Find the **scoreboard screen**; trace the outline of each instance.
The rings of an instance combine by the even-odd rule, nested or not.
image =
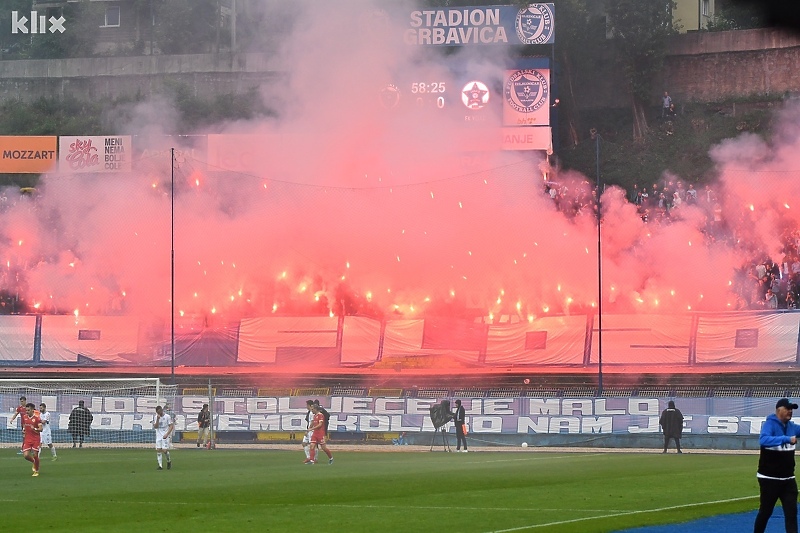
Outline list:
[[[503,149],[550,149],[550,113],[552,97],[549,58],[518,58],[506,65],[475,65],[453,61],[440,67],[427,66],[418,73],[401,76],[380,87],[378,100],[382,108],[400,116],[415,115],[429,123],[459,124],[462,128],[491,129],[490,135],[513,141],[510,145],[503,140]],[[526,140],[520,144],[519,139]]]
[[[380,102],[385,109],[394,109],[406,113],[436,112],[443,116],[467,122],[477,120],[485,114],[493,112],[499,118],[501,109],[499,76],[476,75],[446,71],[438,75],[410,76],[400,80],[394,80],[380,89]]]

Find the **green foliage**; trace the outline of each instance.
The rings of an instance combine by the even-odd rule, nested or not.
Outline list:
[[[156,29],[156,36],[159,48],[163,54],[170,54],[207,53],[214,51],[214,45],[217,41],[217,33],[220,22],[220,0],[166,0],[159,3],[157,12],[158,22]]]
[[[87,134],[102,135],[108,133],[101,123],[100,119],[103,108],[103,103],[97,102],[92,103],[70,98],[62,100],[42,98],[34,102],[27,104],[19,101],[9,100],[3,101],[0,105],[0,135],[56,135]]]
[[[30,18],[30,13],[33,8],[32,0],[9,0],[12,4],[10,8],[0,12],[0,48],[7,50],[2,56],[7,59],[52,59],[74,57],[85,57],[93,55],[96,39],[97,29],[103,20],[104,6],[98,3],[87,0],[66,3],[59,12],[66,19],[64,33],[27,34],[19,33],[11,34],[11,11],[16,10],[23,16]],[[37,11],[42,14],[43,10],[40,6]],[[57,15],[56,10],[50,12]]]
[[[32,8],[32,0],[6,0],[2,3],[4,8],[0,10],[0,58],[9,58],[18,57],[26,48],[30,40],[30,35],[20,33],[14,34],[11,31],[12,11],[17,11],[21,14],[30,18],[29,14]]]
[[[39,479],[31,479],[31,465],[7,447],[0,458],[0,497],[9,508],[23,510],[35,492],[46,492],[45,513],[10,512],[3,518],[6,531],[80,531],[85,533],[114,531],[229,532],[256,531],[295,531],[303,520],[326,532],[427,531],[481,532],[503,530],[604,533],[639,526],[673,523],[723,513],[749,511],[758,506],[758,491],[754,473],[756,455],[628,453],[552,453],[529,448],[518,453],[480,452],[465,454],[418,452],[370,452],[338,451],[335,436],[331,445],[336,463],[304,466],[299,444],[293,451],[220,449],[211,452],[192,448],[172,451],[173,469],[157,471],[155,450],[111,450],[58,448],[59,461],[51,462],[47,448],[43,449]]]
[[[730,1],[716,3],[716,16],[708,23],[706,31],[727,31],[731,30],[761,28],[766,26],[766,22],[761,7],[755,2]]]
[[[607,4],[608,15],[618,56],[633,95],[640,101],[647,101],[652,93],[652,83],[662,68],[666,50],[666,38],[675,32],[672,20],[672,8],[674,3],[670,0],[609,0]]]
[[[190,88],[183,84],[177,84],[172,87],[172,100],[179,113],[178,132],[194,131],[200,127],[215,125],[228,121],[252,119],[257,116],[268,116],[272,114],[263,104],[255,89],[251,89],[248,93],[240,95],[230,94],[221,94],[209,99],[204,99],[194,96]]]
[[[709,154],[710,148],[727,138],[735,137],[744,131],[769,136],[773,111],[769,102],[714,103],[683,106],[681,113],[669,124],[659,118],[641,142],[634,142],[630,139],[631,117],[627,112],[606,110],[584,114],[588,123],[595,124],[601,136],[600,162],[602,181],[608,185],[618,185],[628,190],[635,184],[646,187],[663,177],[664,172],[670,172],[691,183],[703,182],[714,176],[715,169]],[[562,151],[559,155],[563,168],[576,170],[591,178],[596,174],[596,145],[587,135],[576,147]],[[658,112],[654,107],[651,112],[655,117]]]

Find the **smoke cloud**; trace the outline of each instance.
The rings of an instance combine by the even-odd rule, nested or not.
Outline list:
[[[621,189],[610,187],[602,195],[603,222],[599,231],[591,204],[568,215],[544,192],[541,152],[499,152],[496,132],[502,117],[489,115],[478,127],[465,123],[457,108],[392,109],[382,104],[388,84],[397,85],[404,99],[409,81],[455,83],[451,65],[459,63],[479,77],[501,77],[508,53],[501,46],[477,55],[467,47],[448,59],[384,38],[396,29],[380,3],[338,2],[333,5],[315,3],[293,22],[272,61],[281,79],[260,88],[259,95],[278,117],[223,125],[214,132],[234,136],[237,150],[251,155],[245,167],[220,165],[226,159],[197,147],[197,138],[167,138],[177,115],[158,99],[139,105],[119,132],[137,134],[134,143],[153,148],[140,158],[132,174],[47,175],[34,198],[5,190],[8,201],[0,213],[0,253],[3,289],[23,296],[30,309],[42,312],[170,316],[172,250],[174,234],[174,302],[179,317],[211,319],[276,314],[358,314],[406,317],[431,315],[513,317],[524,320],[545,314],[588,312],[598,305],[598,271],[602,272],[604,312],[680,313],[689,310],[731,310],[732,286],[737,267],[763,255],[782,261],[781,234],[797,228],[800,191],[791,171],[800,148],[794,127],[799,109],[788,107],[771,143],[750,134],[727,140],[712,150],[720,178],[711,186],[718,200],[687,206],[673,210],[670,222],[644,221]],[[560,173],[559,186],[591,196],[593,183],[580,175]],[[713,223],[716,202],[724,215],[724,231]],[[176,148],[174,195],[169,148]],[[598,235],[602,243],[602,266],[597,265]]]

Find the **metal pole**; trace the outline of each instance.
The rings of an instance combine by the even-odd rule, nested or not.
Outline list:
[[[171,307],[171,333],[170,337],[171,343],[171,376],[172,384],[175,384],[175,290],[175,261],[174,238],[175,233],[174,228],[175,215],[174,202],[175,197],[174,192],[175,149],[171,147],[171,280],[170,285],[171,295],[170,299]]]
[[[214,419],[214,398],[212,392],[212,383],[209,377],[208,383],[209,415],[210,419],[209,428],[209,446],[211,449],[215,449]]]
[[[602,396],[603,392],[602,345],[602,265],[601,242],[601,208],[600,204],[601,186],[600,163],[600,135],[595,133],[596,149],[596,183],[597,191],[596,195],[597,209],[597,274],[598,304],[598,396]]]
[[[232,54],[236,53],[237,44],[236,41],[236,27],[237,11],[236,0],[232,0],[231,5],[231,52]]]

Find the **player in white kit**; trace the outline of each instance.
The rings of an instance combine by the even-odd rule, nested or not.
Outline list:
[[[39,408],[43,428],[40,435],[41,439],[41,446],[45,445],[49,447],[52,457],[52,461],[57,461],[57,454],[56,449],[53,444],[51,429],[51,413],[46,410],[46,406],[44,403],[40,403]]]
[[[162,454],[165,454],[167,459],[167,470],[171,469],[170,446],[170,442],[174,429],[174,422],[169,414],[164,412],[162,406],[156,406],[156,416],[153,424],[156,434],[156,438],[155,445],[157,453],[158,470],[163,470]]]

